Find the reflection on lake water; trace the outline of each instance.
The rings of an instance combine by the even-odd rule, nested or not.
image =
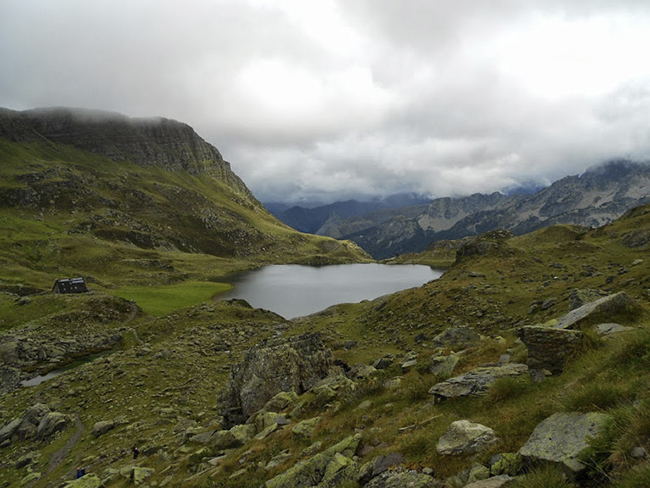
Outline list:
[[[308,315],[340,303],[352,303],[374,298],[409,288],[420,286],[429,281],[439,278],[444,272],[421,265],[386,265],[370,263],[372,264],[361,264],[335,265],[318,267],[295,265],[278,265],[268,266],[238,276],[233,282],[236,288],[218,297],[223,300],[235,298],[244,299],[254,307],[270,310],[286,318]]]

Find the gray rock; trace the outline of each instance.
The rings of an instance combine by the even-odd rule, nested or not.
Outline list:
[[[357,481],[363,485],[367,484],[371,479],[386,471],[391,468],[404,462],[404,456],[400,453],[391,453],[385,456],[379,456],[363,465],[360,469]]]
[[[281,391],[275,395],[264,405],[263,409],[268,412],[279,412],[287,407],[296,400],[297,400],[298,396],[295,391]]]
[[[605,323],[603,324],[598,324],[596,327],[596,333],[602,336],[604,336],[635,330],[634,328],[630,327],[623,326],[615,323]]]
[[[221,394],[222,416],[231,425],[243,423],[250,415],[259,410],[278,393],[292,391],[301,394],[308,390],[321,379],[328,376],[332,364],[331,351],[325,348],[319,334],[306,334],[301,336],[285,339],[273,339],[265,341],[249,349],[241,363],[233,366],[226,388]]]
[[[523,458],[517,453],[502,453],[492,457],[490,469],[490,475],[495,476],[504,475],[515,476],[521,473],[524,467]]]
[[[467,420],[460,420],[452,423],[445,433],[440,438],[436,447],[438,453],[442,455],[448,455],[471,454],[479,452],[489,448],[499,440],[492,429],[481,424],[471,422]]]
[[[101,479],[94,474],[87,474],[81,478],[66,482],[63,488],[99,488],[105,486]]]
[[[618,315],[623,314],[627,315],[637,313],[641,311],[640,305],[632,298],[624,292],[620,292],[615,294],[604,297],[584,305],[571,311],[558,320],[556,327],[560,329],[573,329],[578,328],[583,321],[596,317],[602,320],[616,319]]]
[[[275,468],[291,458],[291,454],[289,449],[286,449],[275,456],[266,464],[264,470],[269,471]]]
[[[579,472],[585,468],[584,464],[579,461],[579,457],[589,446],[589,439],[597,438],[610,418],[606,413],[557,413],[541,422],[535,429],[525,444],[518,452],[521,456],[530,461],[558,463],[567,467],[573,472]]]
[[[316,427],[321,420],[321,417],[314,417],[316,418],[309,419],[302,421],[297,424],[292,428],[292,432],[295,437],[300,438],[306,439],[311,437]]]
[[[0,430],[0,447],[5,447],[3,446],[10,444],[12,436],[16,433],[23,419],[18,418],[14,419],[3,426]]]
[[[377,360],[373,365],[374,368],[378,370],[385,369],[386,369],[392,365],[395,359],[393,355],[392,354],[388,354],[383,357]]]
[[[458,355],[452,353],[452,354],[446,356],[442,355],[433,357],[429,368],[429,372],[436,375],[443,376],[450,376],[453,372],[457,365],[460,359]]]
[[[346,374],[346,376],[352,379],[362,379],[372,375],[372,374],[376,373],[377,369],[372,366],[360,363],[353,366]]]
[[[37,428],[37,438],[42,439],[47,438],[60,431],[64,430],[67,426],[72,424],[71,419],[65,414],[58,412],[49,412],[41,420]]]
[[[401,384],[403,378],[398,376],[387,380],[383,383],[383,387],[386,389],[394,389],[398,388]]]
[[[220,430],[212,433],[208,440],[208,444],[214,447],[215,449],[220,450],[238,447],[242,445],[240,441],[228,430]],[[194,436],[191,440],[197,442],[198,442],[198,436]]]
[[[432,340],[434,347],[447,347],[455,349],[463,349],[475,346],[480,343],[480,335],[473,329],[469,327],[452,327],[447,329]]]
[[[433,394],[435,401],[442,401],[451,398],[465,396],[479,396],[485,394],[493,382],[502,377],[516,377],[528,371],[528,366],[518,363],[509,363],[505,365],[496,367],[480,367],[462,375],[451,378],[435,385],[429,390],[429,394]]]
[[[104,434],[114,428],[115,428],[116,424],[114,420],[108,421],[100,421],[95,423],[92,430],[92,433],[96,438]]]
[[[541,326],[526,326],[518,329],[517,334],[527,347],[528,351],[527,365],[530,370],[547,370],[554,374],[560,374],[564,369],[566,363],[575,353],[582,343],[582,332]]]
[[[570,293],[569,300],[569,311],[577,309],[590,302],[593,302],[603,297],[603,295],[600,291],[592,289],[575,289]]]
[[[507,475],[499,475],[481,481],[477,481],[469,484],[463,488],[501,488],[507,486],[515,479]]]
[[[417,359],[412,359],[407,361],[406,361],[401,364],[400,367],[403,373],[405,373],[409,371],[417,365]]]

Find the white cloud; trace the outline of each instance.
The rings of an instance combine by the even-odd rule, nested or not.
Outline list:
[[[650,45],[650,3],[640,0],[541,0],[533,3],[517,0],[450,2],[437,0],[320,0],[221,0],[167,1],[0,0],[0,106],[18,109],[57,105],[103,108],[135,116],[162,116],[186,121],[226,156],[235,170],[259,197],[266,199],[319,197],[325,200],[416,191],[438,196],[492,191],[530,180],[546,181],[578,172],[609,157],[650,158],[650,66],[645,61],[645,47]]]

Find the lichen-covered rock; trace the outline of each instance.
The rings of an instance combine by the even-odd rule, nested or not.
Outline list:
[[[288,407],[292,403],[297,400],[298,396],[295,391],[281,391],[275,395],[264,405],[263,409],[267,412],[279,412]]]
[[[514,476],[518,475],[523,470],[524,466],[522,457],[517,453],[502,453],[495,456],[490,468],[490,474],[493,476],[505,475]]]
[[[496,435],[492,429],[481,424],[471,422],[467,420],[460,420],[452,423],[445,433],[440,438],[436,447],[438,453],[442,455],[448,455],[469,454],[479,452],[485,450],[498,441]]]
[[[245,424],[243,425],[238,425],[234,426],[229,430],[235,439],[241,446],[253,438],[257,432],[256,426],[249,424]]]
[[[98,437],[104,434],[114,428],[116,424],[114,420],[108,421],[100,421],[95,423],[92,429],[92,433],[94,437]]]
[[[441,401],[451,398],[466,396],[479,396],[485,394],[488,390],[490,385],[499,378],[504,377],[516,377],[528,371],[528,366],[518,363],[509,363],[502,366],[494,367],[480,367],[462,375],[457,376],[436,384],[429,390],[429,394],[433,395],[436,401]]]
[[[501,488],[509,485],[514,478],[507,475],[499,475],[487,479],[474,482],[467,485],[463,488]]]
[[[40,439],[45,439],[60,431],[64,430],[67,426],[72,424],[70,417],[60,412],[49,412],[41,420],[37,428],[37,437]]]
[[[469,327],[452,327],[447,329],[433,339],[432,342],[435,347],[447,347],[455,349],[462,349],[478,345],[480,341],[480,335],[473,329]]]
[[[444,488],[447,486],[442,482],[436,480],[430,476],[412,471],[386,471],[375,477],[366,485],[366,488]]]
[[[361,439],[360,434],[349,437],[320,453],[306,460],[299,462],[288,470],[266,482],[265,488],[294,488],[316,486],[327,488],[334,488],[346,482],[353,482],[357,476],[357,464],[351,459],[355,452]]]
[[[309,419],[302,421],[297,424],[292,428],[292,432],[295,437],[300,438],[306,439],[311,437],[316,427],[321,420],[321,417],[314,417],[316,418]]]
[[[361,466],[358,477],[358,482],[363,485],[369,482],[373,478],[386,471],[390,468],[404,462],[404,456],[400,453],[391,453],[385,456],[379,456]]]
[[[87,474],[81,478],[69,481],[64,485],[64,488],[99,488],[104,486],[101,479],[94,474]]]
[[[429,372],[436,375],[443,376],[450,376],[453,372],[457,365],[460,359],[458,355],[455,354],[435,356],[431,359],[431,361],[429,368]]]
[[[291,391],[300,394],[308,390],[321,379],[328,376],[332,364],[331,351],[325,348],[319,334],[306,334],[288,339],[274,339],[265,341],[249,349],[241,363],[237,365],[233,365],[227,386],[221,395],[222,414],[227,423],[232,425],[243,423],[250,415],[259,410],[278,393]]]
[[[584,464],[579,461],[579,457],[589,446],[589,439],[597,438],[610,418],[607,414],[590,412],[585,414],[577,413],[557,413],[541,422],[534,430],[529,439],[519,451],[520,455],[529,461],[548,462],[562,464],[574,472],[579,472],[585,468]]]
[[[528,351],[528,356],[527,363],[529,370],[547,370],[554,374],[560,374],[564,369],[565,364],[575,353],[582,343],[582,332],[572,330],[558,329],[553,327],[537,326],[526,326],[519,329],[516,333],[526,346]]]
[[[18,418],[14,419],[3,426],[0,430],[0,447],[4,447],[10,444],[12,437],[16,432],[22,421],[22,419]]]

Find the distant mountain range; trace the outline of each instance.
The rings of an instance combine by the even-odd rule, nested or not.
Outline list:
[[[311,209],[296,207],[275,214],[280,220],[300,231],[354,241],[377,259],[385,259],[398,254],[423,251],[432,243],[441,240],[462,238],[498,228],[507,229],[518,235],[554,224],[573,224],[596,228],[613,221],[630,208],[650,202],[650,164],[623,160],[615,160],[588,170],[580,175],[568,176],[534,193],[512,194],[505,195],[497,192],[488,195],[480,194],[457,198],[437,198],[426,203],[418,202],[407,206],[382,208],[354,201],[336,203]]]

